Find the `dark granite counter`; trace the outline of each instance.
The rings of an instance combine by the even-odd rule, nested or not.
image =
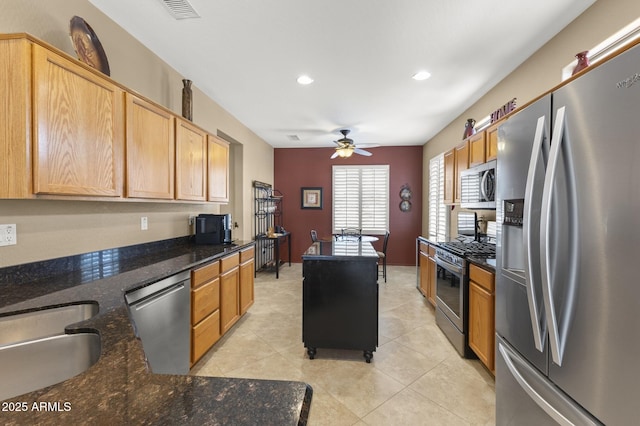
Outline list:
[[[467,260],[472,263],[482,268],[492,272],[495,273],[496,263],[496,259],[494,258],[485,258],[467,257]]]
[[[67,328],[67,332],[97,332],[101,339],[101,355],[97,363],[81,374],[61,383],[4,401],[0,413],[0,423],[7,425],[44,424],[167,424],[227,424],[240,425],[273,424],[283,425],[306,424],[313,392],[309,385],[299,382],[153,374],[148,370],[141,342],[135,336],[124,298],[124,292],[138,288],[251,245],[253,241],[241,242],[232,246],[200,246],[192,244],[185,238],[127,248],[108,250],[56,260],[0,269],[0,316],[10,312],[33,310],[83,301],[97,301],[100,311],[95,317]]]
[[[374,247],[370,242],[360,241],[352,241],[322,241],[314,242],[302,255],[303,260],[312,259],[325,259],[330,258],[336,260],[357,260],[357,258],[373,258],[378,259],[378,255]]]

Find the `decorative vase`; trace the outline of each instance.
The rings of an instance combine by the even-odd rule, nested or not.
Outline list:
[[[574,68],[572,72],[572,75],[574,75],[580,71],[586,68],[590,65],[589,60],[587,56],[588,55],[588,51],[584,51],[576,54],[575,56],[577,59],[577,64]]]
[[[192,96],[192,92],[191,85],[192,81],[187,79],[182,79],[184,86],[182,90],[182,116],[188,120],[192,121],[192,113],[193,109]]]
[[[476,122],[475,119],[469,118],[471,119],[467,119],[467,121],[465,124],[465,129],[464,133],[463,138],[464,139],[476,133],[475,129],[474,127]]]

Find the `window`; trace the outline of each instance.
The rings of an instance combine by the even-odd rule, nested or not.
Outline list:
[[[333,166],[333,232],[338,233],[344,228],[360,228],[365,234],[384,234],[388,228],[389,204],[389,165],[376,165],[374,166]]]
[[[444,198],[444,154],[440,154],[429,161],[429,226],[428,233],[430,241],[446,241],[448,232],[447,211],[447,205],[443,204]]]

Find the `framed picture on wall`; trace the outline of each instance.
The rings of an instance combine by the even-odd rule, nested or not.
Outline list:
[[[322,187],[301,187],[301,209],[322,209]]]

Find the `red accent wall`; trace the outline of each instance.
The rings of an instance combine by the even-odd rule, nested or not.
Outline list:
[[[346,159],[329,159],[334,150],[326,148],[274,148],[274,188],[283,193],[283,227],[292,233],[292,262],[301,262],[301,254],[311,245],[310,229],[316,229],[320,237],[332,235],[332,165],[389,165],[390,171],[389,229],[390,235],[387,251],[387,265],[415,265],[416,250],[415,241],[421,232],[422,204],[422,146],[390,147],[367,148],[373,155],[369,157],[355,155]],[[301,187],[323,187],[323,208],[319,210],[301,208]],[[400,198],[399,193],[403,184],[408,184],[412,191],[412,209],[408,212],[401,212],[399,208]],[[382,247],[382,237],[379,242],[372,243],[379,251]]]

